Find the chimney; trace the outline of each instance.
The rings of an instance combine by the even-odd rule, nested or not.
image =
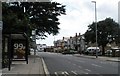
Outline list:
[[[70,40],[72,37],[73,36],[70,36]]]
[[[81,35],[79,32],[79,37]]]
[[[76,35],[75,37],[77,37],[77,32]]]
[[[64,41],[64,36],[63,39]]]

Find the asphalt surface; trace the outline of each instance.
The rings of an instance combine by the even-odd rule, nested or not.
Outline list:
[[[71,55],[64,55],[57,53],[59,54],[55,53],[43,52],[39,52],[38,55],[43,58],[44,61],[47,67],[49,73],[52,74],[57,75],[55,76],[64,75],[66,76],[73,75],[71,76],[76,75],[74,76],[79,75],[77,76],[82,75],[86,75],[90,76],[89,75],[93,76],[91,75],[104,76],[102,75],[107,76],[107,75],[105,74],[109,74],[108,76],[119,76],[115,74],[118,74],[118,62],[104,61],[105,60],[92,59],[80,57],[78,57]]]

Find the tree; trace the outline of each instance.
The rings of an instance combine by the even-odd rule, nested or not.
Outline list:
[[[55,34],[59,33],[59,29],[61,29],[57,26],[61,23],[59,23],[59,19],[57,17],[62,15],[60,14],[64,14],[65,16],[65,6],[60,4],[61,3],[53,2],[13,2],[11,3],[2,3],[3,5],[3,23],[4,27],[3,28],[3,32],[9,32],[7,31],[11,32],[10,31],[12,32],[13,30],[17,32],[20,31],[26,32],[27,34],[31,35],[31,30],[36,29],[36,34],[41,37],[46,36],[45,34],[47,33],[50,34],[57,35]]]
[[[30,23],[29,20],[30,19],[26,16],[27,15],[23,13],[21,8],[16,6],[17,5],[12,5],[12,3],[7,3],[3,2],[2,5],[2,13],[3,27],[3,34],[6,33],[14,33],[25,32],[29,37],[31,32],[31,31],[29,23]]]
[[[118,39],[119,31],[118,33],[119,29],[120,31],[119,24],[112,19],[110,18],[105,18],[107,19],[97,22],[98,29],[97,27],[97,37],[98,35],[97,39],[98,37],[97,41],[98,39],[97,43],[98,41],[98,46],[102,46],[102,55],[106,54],[105,53],[105,48],[106,44],[114,42],[116,42],[116,45],[118,43]],[[95,34],[95,29],[96,31],[95,27],[95,23],[93,22],[92,24],[88,26],[88,29],[85,33],[85,40],[87,43],[90,42],[95,43],[95,37],[96,39]]]

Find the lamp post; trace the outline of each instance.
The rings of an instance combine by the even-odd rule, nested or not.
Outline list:
[[[96,5],[96,1],[93,1],[91,2],[95,4],[95,19],[96,31],[96,58],[98,58],[97,45],[98,47],[97,38],[97,16]]]
[[[37,48],[36,43],[36,29],[31,31],[33,32],[32,33],[34,45],[33,44],[34,48],[34,57],[36,54],[36,46]],[[35,57],[34,59],[34,64],[35,62]]]

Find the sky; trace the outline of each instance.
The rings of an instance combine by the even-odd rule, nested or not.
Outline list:
[[[53,43],[54,39],[55,41],[64,38],[62,37],[66,37],[75,36],[75,33],[80,33],[81,35],[85,33],[88,28],[88,25],[93,23],[95,20],[95,4],[91,2],[93,0],[52,0],[53,2],[57,2],[63,4],[61,5],[66,5],[65,10],[66,8],[66,15],[62,15],[58,17],[59,19],[60,24],[59,27],[60,27],[59,34],[55,36],[51,35],[50,35],[44,40],[36,40],[37,44],[47,44],[47,46],[51,46],[55,45]],[[105,20],[105,19],[110,17],[111,18],[117,22],[118,22],[118,3],[120,0],[94,0],[96,1],[97,17],[97,21]]]

